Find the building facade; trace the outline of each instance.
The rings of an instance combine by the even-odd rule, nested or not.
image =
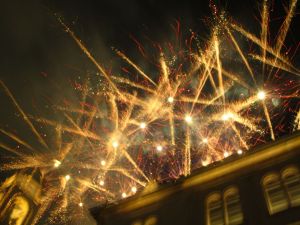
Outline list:
[[[240,155],[233,155],[219,162],[200,169],[188,177],[180,179],[174,183],[165,185],[151,184],[142,192],[115,205],[92,209],[92,213],[100,225],[200,225],[236,225],[240,224],[251,225],[300,225],[300,134],[295,134],[244,153]]]
[[[4,181],[0,187],[0,224],[7,225],[30,225],[34,219],[37,211],[40,206],[41,198],[41,186],[36,180],[33,174],[28,175],[23,173],[17,173]]]

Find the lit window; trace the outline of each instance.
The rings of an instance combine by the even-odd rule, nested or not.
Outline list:
[[[225,191],[223,195],[220,194],[222,193],[215,193],[209,196],[207,200],[207,225],[237,225],[242,224],[243,220],[243,215],[241,207],[240,202],[239,194],[237,188],[231,187]]]
[[[299,171],[297,168],[293,167],[289,167],[282,172],[282,179],[286,189],[287,194],[289,198],[290,204],[292,206],[299,206],[300,204],[300,176]]]
[[[282,171],[281,176],[275,173],[268,175],[263,178],[263,184],[265,195],[266,200],[270,214],[274,214],[274,213],[285,210],[290,207],[299,206],[300,204],[300,176],[299,169],[293,166],[289,166],[289,167]]]
[[[207,219],[208,225],[224,225],[223,206],[221,196],[219,193],[215,193],[208,198],[207,203]]]
[[[24,197],[19,193],[17,193],[12,197],[4,208],[3,212],[3,216],[4,214],[7,220],[9,222],[4,224],[25,224],[27,219],[30,214],[30,205],[27,199]],[[2,222],[2,217],[1,220]]]
[[[243,215],[240,203],[240,200],[238,190],[235,188],[229,188],[224,194],[225,212],[226,220],[226,224],[235,225],[241,224],[243,221]]]
[[[280,178],[278,174],[271,174],[267,176],[263,179],[263,181],[264,191],[266,200],[270,214],[273,214],[277,212],[282,211],[288,208],[288,201],[283,187],[281,183]]]

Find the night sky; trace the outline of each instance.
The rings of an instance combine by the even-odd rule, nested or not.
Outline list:
[[[139,63],[139,53],[132,37],[143,42],[148,37],[158,42],[163,42],[174,36],[174,32],[172,28],[176,21],[180,21],[182,32],[188,34],[191,29],[204,39],[210,35],[207,20],[212,15],[209,0],[179,0],[175,1],[167,0],[130,0],[126,1],[118,0],[83,0],[79,1],[63,0],[49,0],[45,1],[31,0],[26,1],[18,0],[3,0],[0,7],[0,26],[1,30],[0,41],[1,56],[0,67],[0,78],[9,88],[26,113],[36,116],[45,114],[48,119],[52,117],[48,110],[51,105],[62,102],[62,99],[75,99],[71,86],[72,81],[80,76],[84,78],[87,73],[96,73],[96,69],[58,22],[57,16],[61,17],[84,43],[99,62],[107,68],[117,66],[119,61],[113,61],[116,57],[112,48],[120,49]],[[219,9],[225,9],[231,17],[252,32],[259,34],[259,2],[254,0],[242,1],[220,0],[215,2]],[[17,133],[34,146],[36,141],[20,118],[11,102],[1,89],[0,92],[0,127]],[[271,15],[271,36],[275,34],[285,14],[283,9],[288,5],[288,1],[279,1],[274,0]],[[293,20],[287,39],[285,49],[294,48],[299,44],[299,16]],[[299,68],[299,52],[291,60]],[[7,162],[7,153],[0,152],[1,162]],[[0,172],[0,180],[6,177],[8,173]],[[0,140],[7,143],[12,143],[2,135]],[[297,12],[299,13],[299,3]]]

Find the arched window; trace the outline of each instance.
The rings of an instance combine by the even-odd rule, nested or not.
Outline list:
[[[291,207],[300,205],[300,176],[299,169],[295,167],[287,167],[282,173],[282,179],[289,199],[290,205]]]
[[[265,197],[270,214],[273,214],[277,212],[282,211],[288,208],[288,202],[286,194],[283,187],[281,183],[280,176],[277,174],[273,173],[268,175],[263,178],[263,185]]]
[[[230,187],[226,189],[224,193],[214,193],[208,196],[206,204],[207,204],[207,225],[238,225],[243,223],[243,215],[240,203],[240,199],[238,189],[235,187]]]
[[[221,195],[220,193],[213,193],[215,194],[211,194],[207,199],[207,225],[224,225],[224,213],[222,200]]]
[[[9,201],[6,205],[2,212],[4,216],[0,219],[0,224],[17,225],[23,225],[28,224],[28,219],[30,215],[30,204],[26,198],[20,193],[16,193]]]
[[[238,191],[238,189],[234,187],[230,187],[232,188],[228,188],[224,193],[224,198],[225,214],[225,218],[226,224],[235,225],[241,224],[243,221],[243,215],[240,203],[240,199]]]

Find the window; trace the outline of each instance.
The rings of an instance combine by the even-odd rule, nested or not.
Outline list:
[[[234,187],[229,187],[223,194],[219,193],[214,193],[210,195],[207,199],[207,225],[237,225],[242,224],[243,220],[243,216],[241,208],[239,195],[238,190],[238,189]]]
[[[211,225],[224,225],[223,207],[222,205],[221,194],[217,194],[217,193],[210,196],[207,201],[208,220],[208,224]]]
[[[300,204],[300,176],[299,171],[297,168],[293,167],[289,167],[282,172],[282,179],[284,184],[289,198],[290,204],[292,206],[299,206]]]
[[[240,202],[238,191],[236,188],[229,188],[224,194],[224,199],[226,215],[225,220],[226,218],[227,224],[234,225],[241,224],[243,221],[243,216],[241,207]]]
[[[29,216],[30,216],[30,204],[27,199],[20,193],[18,193],[13,196],[12,197],[8,202],[1,213],[0,223],[3,224],[9,224],[22,225],[27,224]]]
[[[300,204],[300,176],[298,168],[291,166],[282,171],[281,173],[273,173],[268,175],[264,177],[262,182],[266,201],[270,215],[287,209],[290,207],[299,206]]]
[[[284,189],[280,180],[280,176],[277,174],[271,174],[267,176],[266,176],[263,181],[265,196],[268,207],[270,214],[273,214],[277,212],[282,211],[288,208],[288,201],[285,194]]]

